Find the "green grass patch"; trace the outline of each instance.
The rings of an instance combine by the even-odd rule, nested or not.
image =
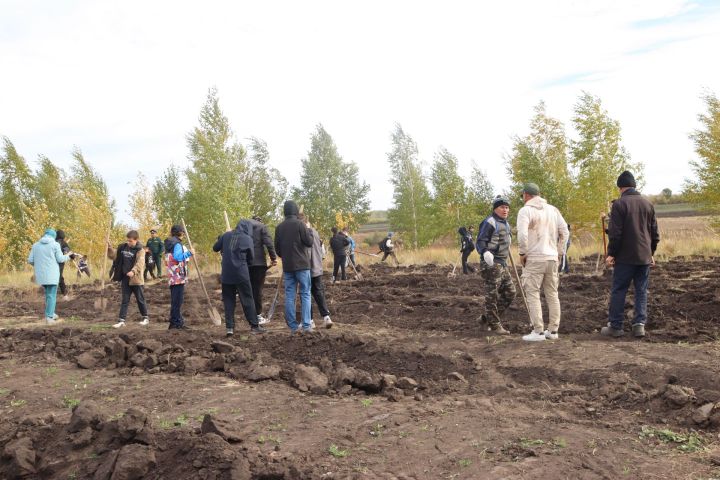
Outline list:
[[[62,401],[63,406],[67,408],[73,408],[80,404],[80,400],[75,398],[73,398],[68,395],[64,395]]]
[[[694,453],[705,449],[704,441],[698,432],[692,431],[687,434],[678,433],[668,429],[659,429],[647,426],[643,426],[639,435],[641,438],[656,439],[663,443],[675,445],[678,450],[687,453]]]
[[[348,456],[349,454],[349,450],[345,449],[346,450],[341,449],[336,445],[335,444],[331,444],[328,450],[331,455],[336,458],[343,458]]]
[[[23,399],[16,399],[10,401],[10,406],[14,408],[19,408],[25,406],[27,402]]]

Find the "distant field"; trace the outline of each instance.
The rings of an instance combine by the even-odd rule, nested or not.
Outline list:
[[[659,218],[668,217],[697,216],[707,215],[709,213],[707,212],[699,210],[694,206],[687,203],[680,203],[676,204],[656,204],[655,207],[656,214]]]

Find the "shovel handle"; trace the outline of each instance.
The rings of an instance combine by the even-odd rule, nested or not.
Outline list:
[[[195,255],[191,255],[195,266],[198,272],[198,276],[207,301],[210,308],[214,309],[205,285],[198,262]],[[194,249],[192,245],[191,239],[186,226],[184,219],[181,218],[181,220],[190,248]]]
[[[112,221],[107,231],[105,239],[105,243],[103,246],[102,251],[103,259],[101,279],[101,298],[105,297],[104,296],[105,283],[107,267],[107,262],[108,258],[107,254],[111,230],[112,226]]]

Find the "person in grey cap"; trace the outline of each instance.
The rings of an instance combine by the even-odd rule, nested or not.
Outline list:
[[[481,273],[485,286],[485,301],[486,313],[481,316],[481,326],[488,326],[490,330],[502,335],[510,334],[501,324],[501,318],[503,314],[515,298],[516,292],[507,264],[512,237],[510,226],[507,220],[510,210],[509,201],[500,195],[494,199],[492,214],[483,220],[479,227],[476,247],[481,257]]]
[[[647,318],[647,296],[650,268],[655,263],[654,254],[660,240],[657,222],[653,205],[637,191],[635,179],[631,172],[625,171],[617,178],[617,185],[621,194],[620,198],[612,204],[608,232],[609,241],[606,262],[608,266],[614,266],[612,287],[609,305],[609,324],[600,330],[603,336],[618,337],[623,336],[624,311],[626,295],[631,281],[634,285],[635,308],[632,330],[634,336],[640,338],[645,336],[645,325]]]
[[[518,211],[517,230],[520,260],[523,267],[521,282],[526,295],[533,332],[522,337],[525,341],[557,340],[561,314],[558,292],[558,266],[560,258],[564,255],[569,235],[567,224],[559,210],[540,197],[539,187],[533,183],[525,183],[522,194],[525,205]],[[548,329],[544,328],[540,295],[541,287],[544,293],[548,307],[549,317]]]

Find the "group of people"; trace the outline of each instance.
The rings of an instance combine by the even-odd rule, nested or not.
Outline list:
[[[524,206],[518,211],[517,220],[518,248],[522,273],[520,280],[533,330],[521,338],[526,341],[557,340],[559,336],[561,312],[558,294],[559,272],[566,269],[566,251],[569,244],[569,227],[559,210],[542,198],[538,186],[533,183],[525,183],[522,192]],[[602,327],[600,333],[605,336],[619,337],[624,335],[623,327],[625,298],[631,282],[635,285],[635,313],[632,328],[633,335],[638,338],[644,337],[647,318],[647,292],[650,268],[654,263],[654,254],[660,239],[653,205],[636,190],[636,182],[631,172],[625,171],[618,178],[616,183],[621,197],[613,203],[608,226],[609,245],[606,265],[614,269],[607,325]],[[464,228],[458,230],[462,238],[463,269],[466,274],[470,267],[465,260],[476,249],[481,257],[481,274],[484,281],[486,313],[481,316],[481,323],[490,330],[503,335],[510,334],[502,325],[502,315],[516,297],[516,291],[507,262],[512,260],[510,250],[512,233],[508,220],[510,205],[509,200],[499,195],[493,202],[491,215],[482,220],[473,249],[469,246],[473,240],[471,232]],[[549,320],[546,328],[543,318],[540,295],[542,289],[548,308]]]
[[[286,201],[283,207],[284,220],[276,227],[274,241],[259,217],[240,220],[235,227],[219,236],[212,249],[222,255],[221,283],[227,336],[234,335],[234,315],[238,297],[252,333],[264,333],[262,291],[268,269],[282,259],[286,322],[292,333],[313,331],[311,296],[315,301],[325,328],[333,327],[322,278],[325,249],[319,234],[293,201]],[[569,239],[569,228],[560,211],[542,198],[537,184],[525,183],[522,192],[523,205],[517,216],[519,263],[523,266],[520,280],[533,330],[522,338],[527,341],[558,340],[561,315],[558,293],[559,271],[563,270]],[[617,183],[621,196],[613,204],[608,227],[609,243],[606,264],[614,269],[608,324],[601,329],[602,336],[618,337],[623,335],[624,303],[630,283],[635,286],[635,316],[632,326],[634,336],[643,338],[647,312],[647,289],[650,269],[660,239],[653,205],[638,193],[633,175],[626,171],[618,177]],[[184,228],[175,224],[165,242],[161,241],[154,229],[145,247],[140,243],[137,230],[128,231],[125,241],[115,248],[107,244],[107,256],[113,260],[110,276],[120,284],[121,302],[117,329],[125,326],[131,296],[135,297],[141,317],[140,325],[150,324],[143,288],[148,273],[161,277],[161,263],[165,265],[171,297],[169,329],[186,329],[181,311],[189,269],[187,264],[196,251],[183,245]],[[492,213],[480,223],[476,240],[473,228],[460,227],[463,273],[476,271],[466,260],[475,249],[481,256],[480,272],[484,282],[486,311],[480,318],[481,325],[500,335],[510,334],[502,325],[503,314],[517,295],[510,271],[512,230],[509,224],[510,201],[499,195],[492,202]],[[66,288],[62,276],[64,263],[76,256],[66,243],[63,232],[48,229],[32,248],[28,260],[35,268],[35,282],[45,288],[45,319],[48,324],[56,323],[55,305],[58,285],[64,295]],[[346,279],[345,265],[348,261],[355,267],[354,242],[347,231],[333,228],[330,246],[334,256],[333,281]],[[393,235],[391,231],[378,245],[385,261],[390,256],[399,264],[394,252]],[[546,299],[549,315],[547,328],[544,323],[540,298],[541,289]],[[300,320],[296,314],[296,293],[300,296]],[[271,263],[267,264],[266,250]]]

